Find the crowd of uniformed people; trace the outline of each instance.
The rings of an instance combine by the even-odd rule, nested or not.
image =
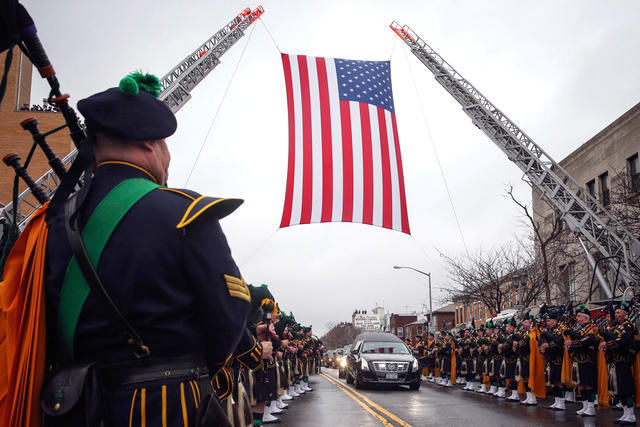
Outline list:
[[[569,306],[543,306],[537,315],[526,314],[519,323],[512,317],[498,324],[491,320],[477,328],[473,326],[416,337],[410,345],[423,368],[423,380],[445,387],[463,386],[464,391],[482,393],[522,405],[537,406],[540,399],[554,399],[547,409],[558,411],[570,410],[565,402],[574,402],[582,404],[576,413],[584,417],[594,417],[597,411],[609,407],[623,412],[615,423],[625,425],[636,424],[635,408],[640,402],[640,354],[635,354],[639,344],[634,321],[638,313],[636,305],[622,301],[615,305],[611,303],[592,318],[590,311],[582,303],[574,310]]]

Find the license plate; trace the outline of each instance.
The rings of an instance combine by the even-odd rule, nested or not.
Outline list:
[[[386,375],[386,379],[391,380],[396,380],[398,378],[398,374],[396,373],[387,373]]]

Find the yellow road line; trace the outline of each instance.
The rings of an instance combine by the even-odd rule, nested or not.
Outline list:
[[[384,414],[391,419],[398,423],[403,427],[411,427],[411,425],[400,418],[394,414],[388,411],[354,389],[349,386],[349,390],[361,398],[371,406],[375,408]]]
[[[383,425],[393,427],[393,425],[380,415],[374,411],[364,403],[358,399],[355,395],[351,393],[349,389],[345,387],[340,383],[335,381],[325,374],[321,373],[320,375],[324,377],[328,381],[333,384],[337,386],[337,388],[341,390],[348,396],[361,406],[368,412],[380,421]]]

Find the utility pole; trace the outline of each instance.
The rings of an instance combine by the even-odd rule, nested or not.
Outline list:
[[[396,269],[409,269],[417,272],[424,275],[428,276],[429,301],[429,323],[428,332],[430,332],[433,327],[433,323],[432,322],[433,318],[432,311],[432,303],[431,280],[431,274],[417,269],[412,267],[406,266],[400,266],[394,265],[393,268]]]

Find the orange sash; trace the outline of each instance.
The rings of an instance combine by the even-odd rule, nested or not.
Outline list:
[[[10,252],[4,268],[3,279],[0,283],[0,419],[9,427],[30,426],[40,427],[41,422],[40,400],[39,398],[45,372],[45,349],[46,351],[44,272],[46,245],[48,229],[45,220],[47,203],[36,211]]]
[[[561,384],[568,388],[573,388],[574,384],[572,382],[571,370],[572,364],[572,360],[569,355],[567,347],[564,347],[563,359],[561,371]],[[564,341],[566,341],[570,338],[564,337]]]
[[[610,394],[608,390],[608,372],[606,360],[604,354],[598,350],[597,353],[597,380],[598,400],[599,408],[609,408]]]
[[[538,328],[534,328],[529,332],[530,342],[530,351],[529,374],[528,384],[533,394],[542,399],[546,398],[546,383],[544,374],[545,366],[545,361],[543,356],[540,352],[537,341],[539,333]]]
[[[456,385],[456,365],[455,344],[453,340],[454,339],[451,339],[451,343],[452,351],[451,349],[452,354],[451,359],[451,380],[452,384]]]

